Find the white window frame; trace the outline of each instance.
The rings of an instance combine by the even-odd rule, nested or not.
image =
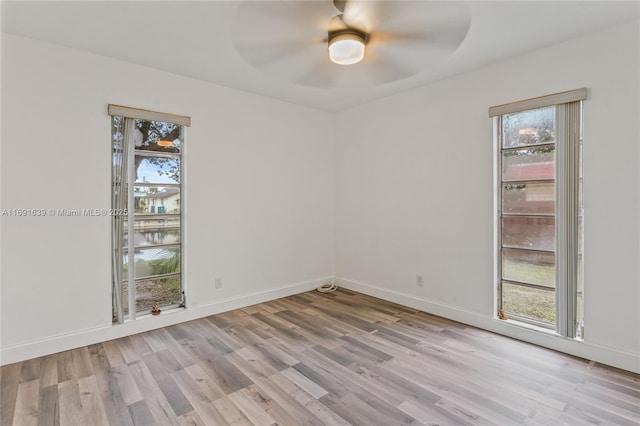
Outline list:
[[[120,116],[125,118],[125,126],[133,126],[133,120],[141,120],[172,123],[180,127],[181,142],[180,151],[180,207],[180,277],[182,297],[180,307],[186,307],[185,298],[186,289],[185,274],[185,227],[184,218],[185,196],[184,163],[186,140],[186,129],[191,123],[191,117],[109,104],[107,113],[111,116]],[[123,281],[122,262],[122,252],[125,248],[117,241],[118,237],[115,235],[116,221],[122,220],[122,216],[117,215],[112,218],[114,225],[112,240],[113,263],[112,284],[114,311],[114,323],[121,323],[125,321],[123,310],[124,302],[128,305],[127,321],[134,321],[138,313],[136,309],[135,279],[135,268],[131,267],[128,272],[128,301],[122,301],[122,285]],[[133,147],[133,135],[130,128],[129,135],[130,140],[126,142],[129,147],[122,153],[127,155],[126,183],[135,181],[135,157],[136,153]],[[130,230],[134,229],[135,198],[132,184],[131,188],[127,188],[127,203],[129,207],[126,218]],[[128,256],[128,265],[135,265],[135,241],[131,237],[127,248]]]
[[[556,331],[559,335],[574,338],[583,338],[582,324],[578,322],[577,300],[578,296],[578,225],[580,209],[579,203],[580,197],[579,191],[580,153],[582,138],[582,101],[587,99],[587,88],[574,90],[497,106],[489,108],[489,115],[494,121],[494,215],[495,233],[494,237],[496,314],[499,318],[502,306],[502,252],[501,229],[502,207],[502,167],[501,163],[502,151],[502,116],[519,112],[552,106],[556,106],[556,121],[557,131],[555,147],[556,151],[555,171],[556,205],[555,219],[556,233],[556,298]]]

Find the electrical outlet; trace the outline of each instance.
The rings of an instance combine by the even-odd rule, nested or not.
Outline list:
[[[215,288],[218,289],[222,288],[222,278],[220,277],[215,277]]]
[[[417,275],[416,278],[416,282],[417,286],[423,286],[424,282],[424,280],[423,275]]]

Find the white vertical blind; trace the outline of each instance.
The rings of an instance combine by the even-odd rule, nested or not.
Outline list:
[[[556,293],[557,313],[566,313],[557,317],[557,330],[559,334],[569,337],[576,337],[577,299],[578,235],[578,219],[579,215],[578,196],[579,186],[580,102],[571,102],[558,107],[558,128],[562,130],[558,136],[556,178],[557,183],[556,204],[557,208],[556,217],[556,232],[557,250],[556,283],[561,283],[557,287]]]
[[[126,185],[128,197],[128,207],[129,211],[128,218],[128,236],[127,240],[128,244],[128,305],[129,319],[134,320],[136,315],[135,290],[135,245],[134,230],[135,228],[134,215],[130,213],[135,210],[135,193],[132,188],[135,181],[136,168],[135,163],[135,145],[134,141],[135,127],[135,120],[131,118],[125,118],[125,129],[124,134],[125,152],[123,153],[127,158],[126,181]]]

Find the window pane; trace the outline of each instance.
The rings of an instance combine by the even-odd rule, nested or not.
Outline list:
[[[159,188],[153,187],[136,187],[136,191],[134,195],[135,199],[135,214],[163,214],[172,213],[170,214],[180,213],[181,197],[180,188],[172,187]]]
[[[556,130],[555,115],[555,106],[505,115],[503,117],[503,147],[508,148],[522,146],[551,143],[555,141]]]
[[[157,302],[161,308],[162,307],[179,303],[181,294],[180,285],[180,276],[174,276],[165,278],[150,280],[143,280],[137,281],[135,286],[136,294],[136,312],[147,311],[151,310]],[[128,301],[128,287],[124,285],[123,296],[123,300]],[[124,303],[124,313],[128,315],[128,304]]]
[[[143,183],[147,182],[152,183],[180,183],[180,162],[179,158],[150,157],[137,155],[135,156],[136,176],[135,183]]]
[[[555,184],[551,182],[547,183],[534,183],[508,184],[502,186],[502,203],[503,213],[512,214],[549,214],[551,215],[555,213]]]
[[[150,248],[148,249],[139,249],[135,251],[135,278],[142,278],[148,276],[180,272],[180,248]],[[126,250],[123,257],[124,263],[124,278],[126,281],[128,274],[129,261],[127,252]]]
[[[140,120],[136,120],[136,128],[134,136],[135,149],[140,150],[167,153],[179,153],[181,148],[181,140],[180,127],[171,123]]]
[[[150,246],[162,244],[178,244],[181,242],[180,233],[180,222],[178,218],[173,219],[145,220],[135,220],[134,246]],[[128,243],[128,233],[125,226],[125,235],[124,246],[126,247]]]
[[[551,179],[555,178],[555,146],[548,146],[539,148],[521,149],[503,152],[502,157],[502,182]]]
[[[502,278],[508,280],[555,287],[555,254],[531,251],[502,249]]]
[[[554,323],[556,318],[555,311],[555,292],[543,290],[506,283],[502,283],[502,306],[507,315],[513,314],[549,323]]]
[[[528,217],[502,217],[502,241],[503,247],[508,247],[551,251],[555,251],[555,221],[554,217]]]

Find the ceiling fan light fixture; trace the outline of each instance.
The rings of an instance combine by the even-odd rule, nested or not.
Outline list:
[[[172,147],[174,146],[173,141],[167,140],[158,140],[157,143],[158,146],[165,147]]]
[[[365,37],[364,35],[354,31],[347,30],[330,34],[328,42],[329,56],[331,61],[340,65],[350,65],[358,63],[364,58],[365,46]]]

